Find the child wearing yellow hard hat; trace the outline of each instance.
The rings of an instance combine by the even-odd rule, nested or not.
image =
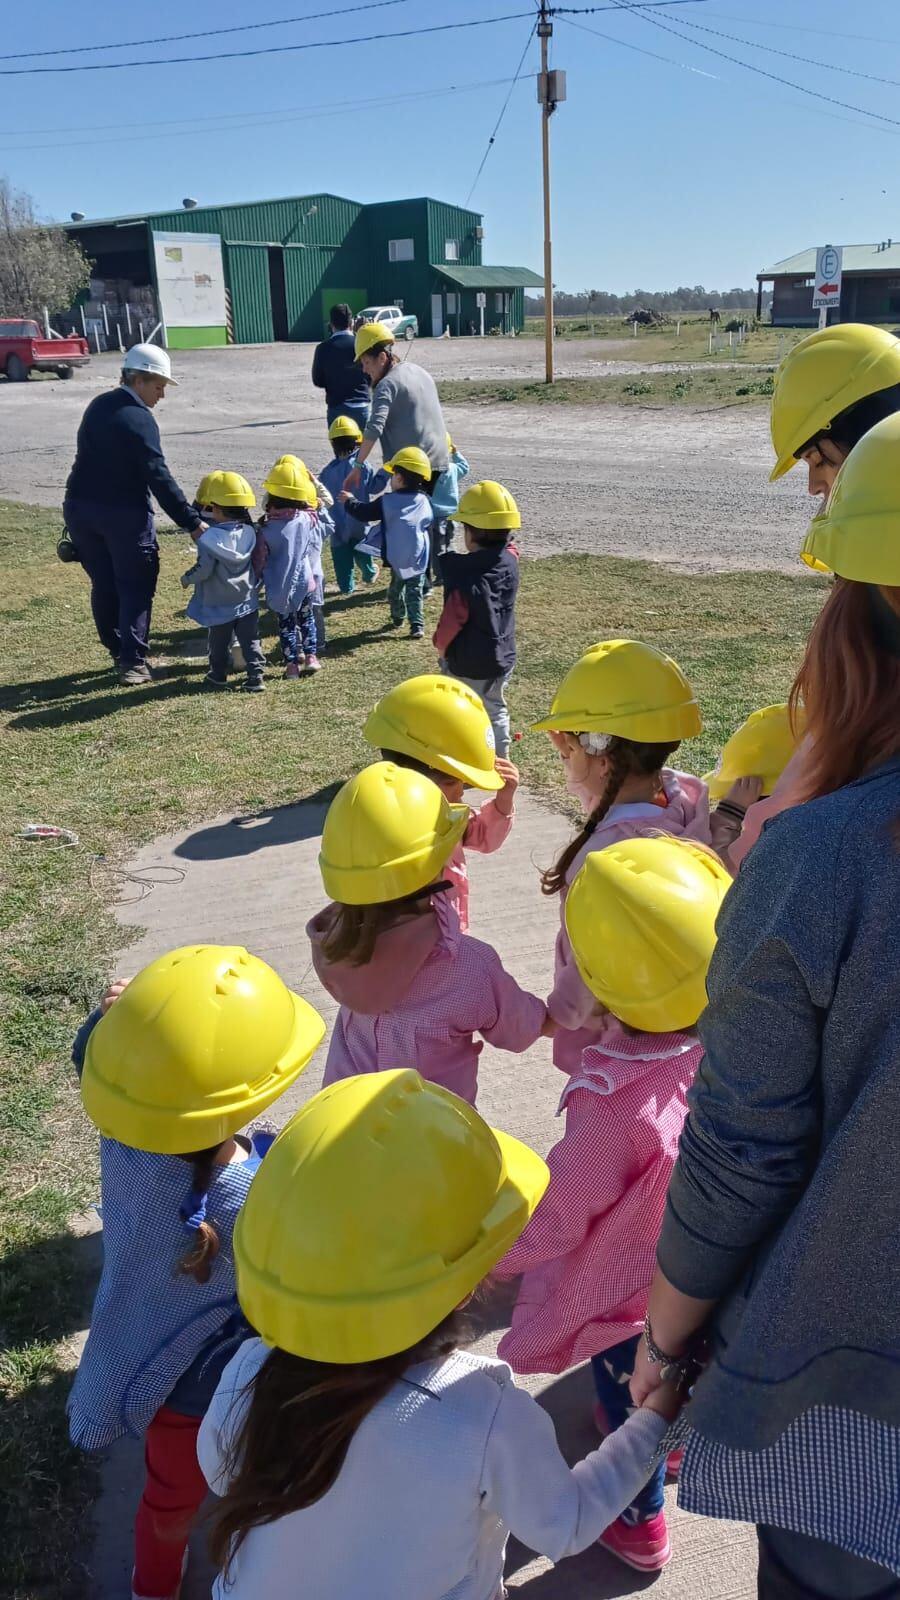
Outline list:
[[[284,455],[271,467],[263,486],[266,493],[265,514],[261,524],[261,574],[268,606],[275,614],[287,679],[298,679],[303,671],[314,673],[320,669],[315,611],[316,586],[315,559],[321,548],[321,535],[315,511],[318,501],[316,485],[304,463],[293,455]]]
[[[577,968],[596,1002],[616,1023],[615,1029],[585,1051],[563,1094],[566,1133],[549,1155],[550,1185],[531,1222],[498,1269],[505,1276],[523,1275],[510,1330],[498,1348],[516,1372],[560,1372],[591,1357],[598,1399],[597,1418],[601,1431],[612,1434],[624,1424],[630,1404],[627,1385],[644,1321],[666,1195],[687,1110],[687,1094],[703,1053],[695,1025],[706,1003],[706,974],[715,943],[716,918],[732,877],[710,849],[662,836],[612,844],[588,855],[570,888],[564,911]],[[664,1462],[625,1510],[604,1532],[600,1542],[627,1565],[647,1573],[661,1569],[671,1556],[663,1508]]]
[[[319,477],[334,502],[332,512],[331,549],[336,581],[340,592],[346,595],[353,593],[355,588],[354,566],[358,568],[363,581],[369,586],[376,581],[378,569],[372,556],[357,549],[364,537],[363,527],[350,517],[345,505],[339,500],[348,476],[357,466],[358,447],[362,439],[362,431],[355,419],[347,415],[338,415],[328,429],[334,457],[322,468]],[[376,475],[365,463],[359,468],[359,484],[357,498],[365,502],[369,497]]]
[[[347,514],[361,523],[374,525],[358,547],[360,551],[380,556],[392,570],[389,588],[390,626],[398,629],[408,619],[410,639],[422,639],[424,631],[423,599],[429,556],[429,534],[433,513],[427,491],[433,473],[428,456],[418,446],[406,446],[384,465],[391,474],[390,484],[383,494],[367,501],[356,498],[344,488],[337,497]]]
[[[84,1109],[100,1131],[104,1262],[85,1347],[68,1404],[71,1437],[82,1450],[104,1449],[123,1433],[145,1438],[146,1482],[136,1521],[132,1600],[175,1600],[180,1586],[188,1533],[206,1490],[196,1459],[197,1430],[224,1366],[250,1331],[240,1314],[235,1292],[231,1234],[267,1141],[247,1140],[238,1131],[275,1101],[305,1068],[324,1033],[323,1020],[270,967],[238,946],[193,946],[172,951],[144,968],[130,983],[116,982],[80,1031],[72,1054],[80,1071]]]
[[[554,1561],[587,1548],[640,1490],[680,1402],[677,1386],[667,1383],[613,1435],[572,1470],[561,1456],[547,1411],[515,1384],[505,1363],[463,1350],[460,1309],[521,1231],[548,1182],[545,1163],[519,1141],[491,1128],[463,1101],[408,1069],[357,1077],[322,1090],[287,1125],[260,1170],[236,1229],[235,1250],[240,1303],[260,1337],[245,1344],[226,1370],[198,1438],[199,1463],[218,1500],[212,1519],[211,1548],[218,1570],[213,1600],[450,1600],[500,1598],[509,1533]]]
[[[215,688],[227,687],[231,658],[231,640],[236,636],[246,671],[245,689],[255,693],[263,690],[265,661],[259,635],[259,581],[253,565],[258,536],[251,514],[256,499],[248,481],[235,471],[216,470],[204,476],[198,489],[196,503],[208,528],[195,536],[197,561],[181,578],[182,587],[194,589],[187,606],[187,616],[208,629],[208,669],[205,681]]]
[[[444,875],[452,884],[447,896],[457,913],[462,933],[468,930],[469,885],[465,849],[492,854],[506,841],[512,828],[519,771],[510,761],[495,757],[494,734],[481,697],[459,680],[435,674],[422,674],[401,682],[379,700],[364,725],[363,736],[380,751],[382,758],[431,778],[452,805],[462,804],[466,786],[491,792],[491,797],[478,811],[471,811],[465,834],[444,867]]]
[[[787,703],[778,703],[754,711],[726,742],[714,771],[706,776],[711,800],[717,801],[716,816],[731,812],[738,820],[741,832],[728,848],[727,859],[734,870],[738,867],[752,839],[758,836],[760,826],[757,822],[761,803],[771,799],[796,755],[798,747],[798,736],[804,725],[800,707],[793,715]],[[744,839],[745,829],[749,837]]]
[[[415,1061],[420,1072],[474,1104],[478,1082],[479,1034],[499,1048],[521,1053],[551,1030],[544,1001],[520,988],[490,946],[461,932],[457,916],[445,897],[451,886],[444,869],[470,824],[468,807],[449,804],[437,786],[420,773],[383,761],[366,768],[339,791],[327,814],[319,859],[324,885],[333,902],[307,924],[316,974],[340,1007],[329,1047],[324,1082],[396,1066],[398,1061]]]
[[[515,605],[519,582],[518,551],[511,537],[522,525],[516,500],[504,486],[488,479],[469,488],[459,503],[458,516],[464,530],[465,554],[449,551],[441,558],[440,575],[443,586],[443,610],[432,640],[439,654],[441,671],[460,679],[482,698],[494,729],[496,755],[505,759],[509,754],[510,726],[506,695],[516,660]]]
[[[700,710],[691,684],[676,663],[652,646],[633,640],[607,640],[592,646],[568,672],[556,692],[548,714],[532,726],[549,734],[563,765],[567,788],[587,813],[583,827],[542,877],[545,894],[560,894],[560,931],[556,942],[554,987],[547,1003],[561,1030],[554,1039],[553,1060],[562,1071],[576,1071],[583,1051],[609,1024],[594,1014],[594,999],[580,977],[565,925],[565,901],[569,887],[589,853],[615,841],[659,833],[692,839],[724,852],[741,825],[732,814],[711,819],[706,783],[667,764],[681,742],[702,732]]]

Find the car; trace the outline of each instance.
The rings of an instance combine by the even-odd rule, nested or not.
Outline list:
[[[83,338],[74,336],[45,339],[38,324],[34,319],[0,319],[0,369],[11,382],[25,381],[32,371],[54,371],[60,378],[71,379],[75,367],[86,365],[90,359],[89,346]]]
[[[364,309],[359,315],[359,323],[372,322],[383,323],[394,335],[395,339],[403,338],[407,341],[411,341],[419,335],[418,321],[416,315],[406,315],[398,306],[375,306]]]

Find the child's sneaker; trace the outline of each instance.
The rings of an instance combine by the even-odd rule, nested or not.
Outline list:
[[[286,667],[284,675],[286,679],[299,679],[301,670],[300,662],[290,662]]]
[[[664,1511],[648,1520],[637,1524],[629,1524],[621,1517],[611,1524],[596,1542],[629,1567],[640,1572],[655,1572],[661,1570],[669,1563],[672,1553]]]
[[[307,674],[318,672],[321,668],[321,663],[316,655],[312,654],[307,656],[306,660],[305,669]]]
[[[410,627],[409,638],[412,640],[421,640],[424,636],[424,628],[420,625],[416,625]]]
[[[227,677],[215,675],[210,669],[205,675],[204,682],[215,688],[226,688],[228,685]]]
[[[260,678],[248,678],[245,682],[244,687],[245,691],[251,693],[257,693],[264,692],[265,686],[264,681]]]
[[[673,1451],[668,1455],[666,1465],[666,1482],[677,1482],[679,1477],[684,1457],[684,1447]]]

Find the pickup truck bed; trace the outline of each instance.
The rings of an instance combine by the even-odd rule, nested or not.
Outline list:
[[[60,377],[71,378],[75,367],[86,365],[90,359],[89,347],[84,339],[75,336],[61,339],[44,339],[37,323],[27,319],[0,319],[0,369],[10,381],[25,381],[32,370],[55,371]]]

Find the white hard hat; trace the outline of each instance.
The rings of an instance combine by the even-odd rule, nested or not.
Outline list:
[[[122,370],[146,373],[163,378],[166,382],[177,385],[177,381],[171,376],[171,362],[167,351],[154,344],[138,343],[130,348],[125,355]]]

